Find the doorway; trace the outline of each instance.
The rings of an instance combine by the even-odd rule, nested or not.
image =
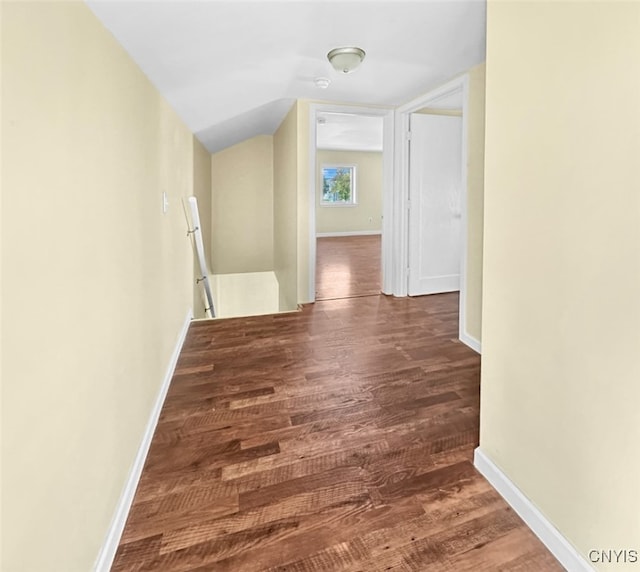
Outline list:
[[[381,292],[381,244],[382,222],[383,150],[383,117],[348,113],[318,112],[316,130],[316,300],[347,298],[376,295]]]
[[[392,199],[393,175],[393,111],[388,109],[322,104],[310,104],[309,241],[309,300],[317,300],[376,295],[382,292],[390,293],[389,234],[387,230]]]
[[[393,234],[394,252],[400,262],[393,271],[393,294],[403,297],[410,293],[409,282],[413,273],[420,275],[421,271],[417,266],[416,255],[425,244],[415,237],[415,226],[421,224],[419,214],[413,210],[421,205],[415,205],[410,194],[413,161],[413,177],[416,172],[416,165],[421,159],[412,155],[413,133],[417,115],[442,116],[460,116],[460,148],[455,159],[460,164],[459,177],[460,194],[447,208],[449,213],[450,238],[456,236],[459,241],[458,258],[454,265],[457,271],[442,272],[439,276],[447,276],[448,284],[437,285],[431,292],[459,290],[459,340],[480,353],[480,343],[468,334],[466,321],[468,252],[467,173],[468,138],[469,77],[465,74],[399,108],[396,112],[396,159],[395,186],[397,191],[394,196],[393,212],[398,214],[394,217]],[[432,272],[433,277],[438,276],[437,272]],[[449,196],[452,201],[455,194]]]

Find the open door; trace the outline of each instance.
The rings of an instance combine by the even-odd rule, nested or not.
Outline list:
[[[436,115],[412,113],[410,117],[409,190],[410,205],[409,224],[409,269],[408,294],[412,296],[455,291],[460,289],[462,222],[462,118],[458,116]]]

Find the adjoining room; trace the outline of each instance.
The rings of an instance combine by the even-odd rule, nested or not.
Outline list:
[[[381,290],[381,244],[382,222],[383,154],[383,117],[349,113],[336,113],[322,112],[317,115],[316,158],[316,299],[320,300],[377,295]]]

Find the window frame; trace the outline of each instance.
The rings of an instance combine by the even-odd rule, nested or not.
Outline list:
[[[357,165],[352,163],[347,164],[343,163],[322,163],[320,169],[320,199],[319,203],[321,207],[328,207],[332,208],[337,207],[358,207],[357,196]],[[339,202],[325,201],[323,197],[324,195],[323,190],[325,177],[324,176],[324,169],[351,169],[351,194],[351,200],[348,202]]]

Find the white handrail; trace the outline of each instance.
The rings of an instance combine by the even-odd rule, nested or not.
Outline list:
[[[200,268],[201,278],[196,281],[203,284],[206,296],[209,307],[204,310],[209,313],[211,317],[215,318],[215,310],[212,292],[209,281],[209,273],[206,261],[205,253],[202,235],[200,219],[198,209],[197,200],[195,196],[190,196],[188,200],[191,213],[191,221],[192,227],[188,232],[194,236],[194,244]]]

